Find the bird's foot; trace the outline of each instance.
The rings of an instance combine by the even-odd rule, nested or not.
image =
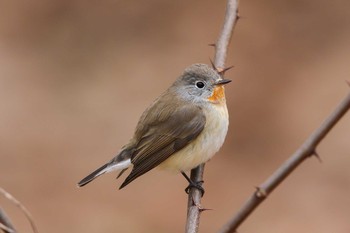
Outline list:
[[[199,190],[201,193],[202,198],[205,192],[204,187],[203,189],[202,185],[204,182],[205,181],[200,181],[196,182],[192,181],[188,183],[190,184],[186,187],[185,191],[188,195],[189,193],[191,189],[191,188],[195,188]]]

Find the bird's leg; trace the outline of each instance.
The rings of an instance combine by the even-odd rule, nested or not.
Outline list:
[[[186,173],[182,171],[181,173],[189,183],[190,184],[186,187],[185,191],[188,195],[191,188],[195,188],[199,190],[201,193],[202,198],[205,192],[204,187],[203,189],[202,185],[204,182],[203,180],[199,181],[194,181],[189,178]]]

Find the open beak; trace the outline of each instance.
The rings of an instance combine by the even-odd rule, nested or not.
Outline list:
[[[216,85],[224,85],[229,83],[233,80],[225,79],[220,79],[216,81],[215,84]]]

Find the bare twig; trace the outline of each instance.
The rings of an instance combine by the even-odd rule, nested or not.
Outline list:
[[[17,207],[21,209],[22,213],[23,212],[30,223],[31,226],[34,233],[38,233],[37,227],[36,226],[30,213],[22,203],[20,202],[9,193],[0,187],[0,194],[1,194],[6,198],[16,205]]]
[[[225,70],[225,61],[227,53],[227,49],[231,39],[234,27],[239,17],[238,14],[238,0],[228,0],[227,2],[226,13],[222,30],[220,34],[217,42],[214,47],[215,47],[215,57],[214,64],[218,71],[220,72]],[[194,233],[198,232],[199,221],[200,219],[200,213],[204,210],[200,207],[201,205],[201,193],[196,189],[192,188],[189,193],[188,200],[188,207],[186,229],[186,233]],[[199,181],[203,180],[204,163],[196,168],[191,170],[191,180],[195,181]]]
[[[319,156],[316,152],[316,147],[321,141],[350,108],[350,93],[348,95],[321,125],[304,143],[294,154],[277,169],[273,175],[268,178],[264,183],[260,185],[254,193],[246,202],[242,207],[224,227],[222,228],[221,233],[229,233],[236,232],[236,230],[245,219],[257,208],[275,188],[306,159],[312,156]]]
[[[187,215],[186,230],[185,232],[189,233],[193,233],[198,232],[199,223],[201,210],[200,203],[202,193],[197,189],[191,188],[189,192],[188,204]],[[196,182],[200,182],[202,180],[203,176],[204,168],[205,164],[203,164],[196,168],[191,170],[191,179]]]
[[[223,27],[220,34],[216,44],[215,45],[215,54],[214,63],[216,67],[220,69],[224,69],[225,68],[225,64],[227,52],[227,49],[229,45],[233,32],[235,26],[239,18],[238,7],[238,0],[228,0],[227,2],[226,13],[224,21]]]
[[[15,230],[13,225],[9,218],[4,211],[0,208],[0,229],[3,230],[4,233],[16,233],[16,230]]]

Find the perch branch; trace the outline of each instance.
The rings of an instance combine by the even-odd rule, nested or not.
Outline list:
[[[38,233],[37,227],[36,226],[30,213],[22,203],[20,202],[9,193],[0,187],[0,194],[2,194],[2,195],[13,203],[23,212],[30,223],[31,226],[34,233]]]
[[[229,45],[232,35],[234,27],[239,17],[238,14],[238,0],[227,0],[226,12],[223,27],[216,44],[214,45],[215,49],[215,57],[214,64],[218,71],[220,72],[225,70],[225,61],[227,53],[227,49]],[[187,212],[186,233],[194,233],[198,232],[198,228],[200,219],[200,214],[204,209],[200,207],[201,199],[201,194],[199,190],[192,188],[191,189],[188,196],[188,208]],[[203,181],[204,163],[196,168],[191,170],[191,180],[196,181]]]
[[[278,185],[287,178],[287,176],[293,172],[304,160],[312,156],[318,157],[316,150],[317,146],[321,141],[344,115],[348,111],[350,107],[350,94],[347,96],[321,125],[304,143],[299,149],[276,170],[264,183],[259,186],[253,194],[227,224],[221,229],[220,233],[231,233],[236,232],[236,230],[247,217],[257,208]]]
[[[238,0],[228,0],[227,3],[226,12],[223,26],[221,32],[217,41],[215,45],[215,52],[214,63],[216,67],[220,69],[224,69],[225,67],[225,63],[227,54],[227,50],[233,33],[234,28],[239,18],[238,5]]]
[[[197,189],[191,188],[189,192],[188,205],[187,213],[186,232],[189,233],[193,233],[198,232],[199,223],[201,210],[200,203],[202,193]],[[202,164],[196,168],[191,170],[191,179],[196,182],[200,182],[202,180],[204,169],[205,164]]]

